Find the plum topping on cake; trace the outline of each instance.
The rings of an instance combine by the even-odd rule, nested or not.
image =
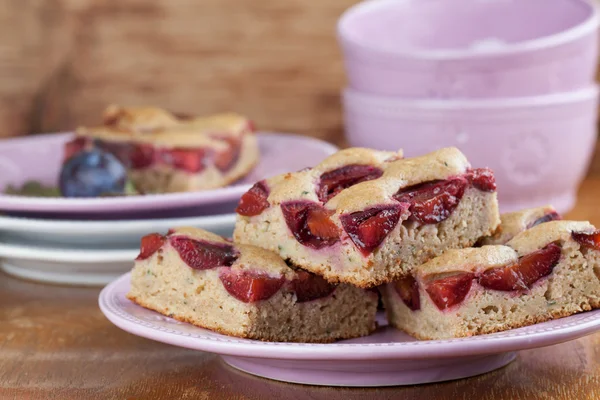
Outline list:
[[[410,213],[409,220],[416,221],[422,224],[434,224],[439,223],[448,218],[458,205],[464,194],[468,186],[471,185],[481,191],[492,192],[496,190],[495,180],[492,171],[486,168],[479,169],[470,169],[465,175],[444,180],[439,180],[422,183],[400,189],[393,197],[397,201],[408,204]]]
[[[441,181],[435,181],[427,182],[400,189],[394,196],[394,199],[402,203],[408,203],[411,214],[409,219],[425,224],[433,224],[441,222],[448,218],[458,205],[463,196],[468,183],[466,179],[459,177]]]
[[[595,250],[600,250],[600,230],[595,230],[597,231],[587,233],[585,232],[572,232],[571,237],[583,247],[588,248]]]
[[[382,169],[369,165],[348,165],[322,174],[320,178],[320,182],[317,188],[317,194],[320,201],[324,203],[336,195],[341,191],[356,184],[361,182],[379,178],[383,173]]]
[[[178,149],[164,150],[160,152],[160,157],[162,161],[174,167],[190,173],[197,173],[203,170],[205,166],[204,161],[206,154],[206,150],[199,148],[195,149]]]
[[[560,258],[561,254],[561,249],[558,245],[551,243],[545,247],[520,258],[517,263],[507,266],[492,268],[483,272],[479,278],[479,282],[482,286],[490,289],[502,291],[527,290],[538,280],[550,274]]]
[[[480,285],[484,288],[501,291],[523,291],[528,290],[540,279],[549,275],[560,260],[561,252],[561,247],[553,242],[541,249],[533,252],[522,257],[514,264],[487,269],[477,276],[471,272],[461,272],[453,274],[442,274],[438,277],[434,276],[425,276],[425,290],[438,309],[443,310],[461,303],[469,292],[474,279],[477,279]],[[412,277],[408,276],[393,283],[395,290],[406,305],[413,311],[420,309],[418,293],[418,284]]]
[[[241,149],[241,141],[239,138],[222,136],[212,136],[228,144],[228,148],[219,152],[215,155],[215,165],[220,171],[225,172],[229,171],[236,163],[238,160]]]
[[[144,260],[150,257],[160,248],[164,245],[166,241],[166,237],[160,234],[156,233],[152,233],[143,237],[141,240],[140,252],[136,259],[137,260]]]
[[[174,168],[191,173],[198,173],[205,169],[208,157],[215,157],[215,164],[221,171],[227,171],[237,161],[241,145],[233,146],[215,155],[203,148],[176,148],[172,149],[158,148],[146,143],[110,142],[95,139],[92,145],[112,154],[127,167],[136,170],[144,169],[157,164],[169,165]],[[65,144],[65,160],[76,154],[83,151],[89,142],[86,138],[78,138]]]
[[[136,144],[125,142],[109,142],[98,140],[94,140],[94,146],[102,149],[112,154],[128,167],[134,169],[143,169],[149,167],[154,164],[156,156],[155,148],[149,144],[144,144],[140,143]]]
[[[94,147],[101,149],[110,153],[114,156],[127,167],[131,167],[132,162],[131,157],[132,154],[135,154],[135,145],[125,142],[107,142],[96,139],[92,141]],[[152,151],[150,157],[150,162],[152,162]],[[149,146],[151,151],[152,149],[149,145],[145,146]]]
[[[261,214],[265,209],[269,207],[269,203],[267,199],[269,194],[269,191],[265,181],[259,181],[252,186],[241,198],[239,203],[235,211],[239,214],[245,216],[255,216]]]
[[[528,225],[527,228],[528,229],[543,223],[561,219],[561,216],[555,211],[553,211],[537,219]]]
[[[331,213],[319,204],[307,201],[294,201],[281,204],[281,209],[287,225],[297,241],[306,246],[316,249],[320,249],[324,247],[330,246],[339,241],[340,231],[330,218]]]
[[[296,271],[297,277],[290,282],[290,287],[296,294],[297,298],[297,302],[307,302],[328,296],[335,290],[336,286],[328,282],[321,277],[304,271],[300,270]]]
[[[425,289],[429,295],[434,304],[441,310],[451,307],[462,302],[470,290],[474,276],[473,273],[468,272],[466,273],[459,273],[452,275],[439,278],[435,278],[428,281]]]
[[[65,149],[64,160],[67,160],[77,153],[82,152],[89,142],[86,138],[82,137],[78,137],[70,141],[65,144]]]
[[[274,277],[259,271],[236,271],[229,269],[222,269],[219,273],[219,277],[227,291],[237,299],[246,303],[267,300],[280,290],[286,281],[284,277]],[[308,302],[328,296],[335,290],[336,286],[325,281],[322,277],[303,271],[297,271],[297,277],[293,280],[289,282],[289,287],[296,295],[298,303]]]
[[[213,268],[226,266],[228,267],[232,265],[238,257],[238,253],[233,246],[226,244],[209,243],[181,236],[175,236],[168,238],[171,244],[176,250],[183,261],[191,268],[200,270],[204,270]]]
[[[265,273],[257,271],[237,271],[227,268],[219,271],[219,277],[228,293],[240,301],[247,303],[255,302],[268,299],[278,292],[286,280],[283,276],[277,277],[273,277]]]
[[[362,211],[352,213],[341,216],[341,221],[344,228],[352,240],[365,256],[373,252],[383,241],[386,237],[396,226],[404,209],[401,205],[392,205],[372,208]]]
[[[496,190],[496,184],[494,175],[492,170],[488,168],[478,168],[476,169],[472,169],[467,172],[466,177],[470,184],[477,189],[488,192],[492,192]]]
[[[339,229],[330,218],[331,213],[327,209],[314,207],[315,208],[309,208],[307,212],[307,226],[312,235],[320,238],[333,240],[336,241],[339,236]]]
[[[138,261],[148,259],[154,254],[168,241],[177,252],[182,260],[192,269],[203,270],[219,268],[219,277],[226,290],[238,300],[249,303],[268,299],[280,290],[286,282],[286,278],[280,275],[274,276],[259,270],[243,270],[230,268],[239,257],[239,253],[232,244],[220,243],[213,243],[184,236],[178,236],[176,231],[170,230],[166,237],[156,232],[145,236],[141,239],[140,253],[136,259]],[[293,279],[288,281],[288,288],[296,294],[298,303],[307,302],[329,296],[335,290],[337,285],[329,283],[321,277],[302,270],[297,270]]]
[[[393,283],[395,290],[407,307],[414,311],[419,310],[420,308],[420,299],[419,294],[418,283],[412,275],[408,275],[394,282]]]

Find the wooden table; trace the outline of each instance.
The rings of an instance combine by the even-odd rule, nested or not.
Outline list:
[[[499,370],[476,377],[444,383],[415,386],[372,389],[352,389],[305,386],[275,382],[241,373],[227,366],[215,355],[173,347],[134,336],[120,330],[107,321],[97,307],[98,288],[72,288],[31,283],[0,274],[0,399],[262,399],[354,399],[365,398],[388,399],[520,399],[553,398],[575,400],[600,398],[600,333],[548,348],[520,352],[516,361]],[[574,219],[588,219],[600,227],[600,208],[598,202],[600,191],[600,169],[595,161],[589,176],[582,185],[577,207],[567,216]]]

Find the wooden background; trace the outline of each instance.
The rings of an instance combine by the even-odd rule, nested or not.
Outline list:
[[[333,137],[342,129],[339,94],[345,80],[340,52],[336,42],[335,25],[340,13],[358,0],[307,1],[301,0],[0,0],[0,138],[28,133],[65,130],[81,124],[98,122],[103,108],[109,103],[158,105],[182,112],[202,114],[230,110],[238,111],[252,117],[260,129],[298,132],[324,138]]]

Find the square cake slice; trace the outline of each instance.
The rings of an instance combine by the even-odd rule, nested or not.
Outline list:
[[[463,154],[455,148],[446,148],[421,157],[403,159],[401,153],[384,152],[361,148],[349,148],[334,154],[312,169],[280,175],[257,183],[241,199],[237,209],[238,216],[234,234],[235,241],[259,246],[277,252],[283,258],[332,282],[343,282],[366,288],[388,282],[410,273],[413,267],[419,265],[449,248],[459,248],[471,246],[482,237],[492,234],[499,223],[498,207],[493,173],[487,169],[472,169]]]
[[[145,236],[131,276],[131,287],[127,297],[137,304],[173,318],[228,335],[267,341],[294,342],[326,342],[369,335],[376,327],[375,319],[378,299],[377,293],[343,284],[331,284],[318,276],[302,270],[291,268],[275,253],[253,246],[237,245],[217,235],[195,228],[177,228],[164,236],[156,233]]]
[[[587,222],[561,221],[551,221],[536,225],[518,234],[505,245],[488,245],[478,248],[454,249],[416,268],[414,274],[380,288],[390,324],[420,339],[442,339],[491,333],[529,325],[600,307],[600,232]]]
[[[258,145],[249,120],[237,114],[222,114],[201,118],[176,115],[162,109],[149,107],[127,108],[116,106],[109,106],[104,112],[104,125],[97,127],[81,127],[76,130],[76,138],[66,144],[65,159],[82,150],[92,147],[98,147],[115,155],[125,166],[136,189],[144,193],[183,192],[210,189],[224,186],[245,176],[258,161]]]
[[[520,232],[546,222],[562,219],[558,212],[550,204],[542,207],[532,208],[509,213],[505,213],[501,215],[501,222],[497,230],[492,236],[484,238],[479,243],[483,245],[505,244]]]

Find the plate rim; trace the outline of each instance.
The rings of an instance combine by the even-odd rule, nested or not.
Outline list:
[[[117,327],[135,335],[176,346],[225,355],[242,357],[275,359],[323,361],[405,359],[420,359],[482,355],[537,348],[561,343],[584,336],[600,329],[600,310],[588,311],[582,321],[581,314],[576,314],[578,322],[569,322],[570,317],[560,318],[564,323],[548,328],[543,326],[549,322],[536,324],[537,328],[531,331],[532,326],[493,334],[443,340],[375,343],[347,343],[339,342],[326,344],[265,342],[227,336],[197,327],[199,334],[195,335],[161,327],[139,319],[118,308],[114,303],[115,298],[124,285],[129,286],[131,272],[123,275],[101,290],[98,301],[101,311]]]
[[[46,248],[33,245],[21,245],[4,243],[0,243],[0,258],[5,259],[15,259],[31,261],[41,261],[45,263],[60,262],[73,264],[74,263],[96,264],[105,263],[132,262],[139,252],[139,249],[83,249],[77,248],[73,249],[65,248]]]
[[[235,213],[190,217],[180,217],[153,219],[97,220],[87,220],[49,219],[33,218],[21,216],[0,215],[0,233],[8,234],[13,233],[32,232],[32,228],[35,228],[35,233],[57,233],[57,230],[62,235],[81,233],[89,234],[93,236],[106,235],[105,230],[112,230],[119,229],[120,234],[131,232],[135,232],[146,227],[147,225],[170,224],[174,226],[183,226],[177,222],[182,221],[189,225],[197,224],[212,225],[231,223],[235,222],[236,217]],[[97,230],[103,230],[99,233]]]
[[[76,198],[43,198],[26,196],[8,195],[0,192],[0,211],[25,212],[68,213],[73,215],[85,213],[105,214],[116,210],[98,210],[93,208],[100,206],[109,207],[118,207],[118,212],[139,211],[150,206],[154,209],[172,209],[192,206],[199,202],[197,198],[199,193],[202,193],[202,205],[212,204],[218,201],[222,202],[231,201],[240,196],[251,187],[251,184],[234,184],[228,186],[205,191],[153,194],[123,197],[91,198],[86,199]],[[276,137],[295,140],[302,140],[321,147],[325,154],[331,155],[340,149],[335,145],[317,138],[297,134],[271,131],[257,131],[256,135],[259,142],[269,137]],[[17,138],[7,139],[5,143],[13,143],[41,136],[48,141],[51,137],[72,135],[74,132],[57,132]],[[177,207],[170,207],[164,203],[177,198],[179,203]]]

